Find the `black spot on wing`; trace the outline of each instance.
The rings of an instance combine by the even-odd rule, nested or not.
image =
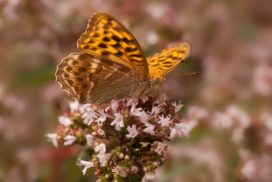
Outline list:
[[[104,56],[107,56],[111,54],[107,51],[103,51],[100,53]]]
[[[120,42],[122,40],[120,38],[115,35],[113,35],[112,38],[114,40],[117,42]]]
[[[117,43],[112,45],[112,47],[113,47],[117,49],[121,47],[120,43],[118,41]]]
[[[75,78],[78,80],[76,81],[83,82],[84,79],[80,77]]]
[[[72,69],[71,67],[67,67],[66,70],[67,71],[69,72],[73,70]]]
[[[86,72],[88,70],[84,67],[79,67],[78,70],[80,72]]]
[[[73,85],[74,82],[71,80],[67,80],[67,81],[69,85]]]
[[[92,35],[94,36],[92,37],[98,38],[100,35],[98,33],[96,33]]]
[[[85,49],[89,49],[90,46],[89,45],[85,45],[81,48]]]
[[[111,40],[107,37],[104,37],[102,40],[106,42],[109,42]]]
[[[118,57],[120,57],[124,54],[120,51],[119,51],[116,53],[114,54]]]
[[[107,48],[107,45],[103,44],[105,43],[100,43],[98,46],[98,47],[103,48]]]
[[[78,61],[74,60],[72,63],[72,65],[77,65],[78,63]]]

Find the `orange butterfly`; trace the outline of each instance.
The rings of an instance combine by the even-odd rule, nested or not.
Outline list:
[[[164,79],[165,75],[185,59],[189,52],[189,44],[183,43],[175,47],[166,49],[161,52],[150,57],[144,57],[142,49],[133,35],[119,22],[109,15],[102,13],[96,13],[89,21],[86,31],[82,34],[77,42],[77,46],[80,52],[71,54],[62,60],[57,68],[56,75],[56,79],[63,89],[67,90],[69,95],[80,102],[104,103],[114,98],[135,97],[146,95],[156,88]]]

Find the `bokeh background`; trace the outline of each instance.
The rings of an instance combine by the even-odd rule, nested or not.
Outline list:
[[[181,64],[168,76],[162,88],[172,100],[182,100],[184,117],[197,123],[190,135],[175,142],[176,148],[172,154],[175,158],[158,171],[160,181],[209,182],[213,181],[220,182],[231,181],[269,182],[272,178],[272,8],[272,0],[257,1],[253,0],[171,0],[167,1],[157,0],[112,0],[108,1],[98,0],[0,0],[0,128],[0,181],[14,182],[27,181],[95,181],[91,171],[83,177],[80,167],[76,166],[76,161],[80,148],[74,147],[54,148],[45,137],[46,133],[53,131],[58,121],[57,117],[67,109],[69,99],[54,80],[54,74],[57,65],[63,57],[76,50],[76,41],[85,28],[89,17],[96,11],[109,13],[127,26],[136,37],[145,51],[145,55],[150,55],[171,44],[183,41],[190,43],[192,50],[187,61]],[[192,76],[180,76],[179,74],[188,73],[200,70],[200,74]]]

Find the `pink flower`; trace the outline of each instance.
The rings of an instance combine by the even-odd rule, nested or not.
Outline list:
[[[151,172],[146,172],[144,178],[143,176],[142,182],[146,182],[155,181],[155,177],[156,179],[155,174],[153,171],[149,171]]]
[[[213,119],[213,123],[215,127],[215,128],[220,129],[229,129],[233,126],[234,122],[230,115],[229,115],[225,113],[218,112],[216,113],[215,114]]]
[[[136,165],[132,165],[130,169],[131,172],[133,173],[137,173],[139,169],[138,168]]]
[[[122,127],[123,129],[124,125],[123,119],[124,119],[123,115],[119,113],[116,113],[114,114],[115,118],[111,124],[111,125],[116,127],[114,128],[118,131],[120,131]]]
[[[200,120],[208,116],[208,111],[206,109],[196,106],[191,106],[188,110],[188,116],[190,119],[191,120]]]
[[[118,107],[118,101],[114,99],[111,101],[111,109],[114,111],[116,111]]]
[[[60,123],[61,124],[65,126],[68,127],[73,124],[73,123],[70,118],[64,116],[61,116],[58,118]]]
[[[50,142],[52,142],[55,147],[58,147],[58,143],[57,136],[59,136],[55,133],[48,133],[46,136]]]
[[[145,96],[141,98],[142,102],[145,103],[147,102],[149,98],[146,96]]]
[[[93,136],[89,134],[88,134],[85,136],[86,140],[87,146],[92,146],[93,142]]]
[[[140,117],[140,121],[143,123],[147,122],[150,118],[150,115],[143,111],[142,111],[139,117]]]
[[[135,98],[131,98],[127,100],[127,106],[132,106],[136,104],[137,104],[137,102]]]
[[[105,133],[103,129],[99,128],[97,131],[98,134],[102,136],[106,134]]]
[[[78,110],[79,110],[80,105],[79,102],[75,101],[74,102],[70,102],[69,105],[71,111],[74,112]]]
[[[94,163],[89,161],[81,160],[80,161],[80,165],[85,167],[83,168],[82,172],[84,176],[85,175],[88,169],[94,167]]]
[[[142,108],[136,108],[136,104],[133,104],[130,110],[130,114],[133,116],[138,116],[139,118],[142,114]]]
[[[65,135],[64,141],[64,145],[71,145],[76,141],[76,137],[72,135],[67,135],[66,137]]]
[[[153,106],[150,114],[155,114],[156,115],[160,113],[160,110],[161,108],[157,106]]]
[[[180,137],[185,135],[186,137],[190,132],[194,127],[195,127],[197,123],[194,120],[190,122],[184,122],[176,124],[174,128],[172,128],[169,138],[172,139]]]
[[[162,127],[169,126],[169,125],[172,121],[171,122],[171,117],[170,116],[164,117],[165,116],[160,116],[159,119],[161,119],[157,122],[160,123]]]
[[[180,110],[183,106],[181,103],[180,103],[175,102],[171,104],[175,107],[175,113],[179,112]]]
[[[75,103],[71,107],[71,112],[67,114],[68,117],[60,116],[60,123],[56,130],[56,134],[48,134],[48,138],[57,146],[58,142],[67,145],[78,144],[86,147],[86,156],[79,163],[83,166],[82,173],[85,174],[90,167],[93,167],[99,180],[106,180],[112,181],[121,179],[128,180],[134,175],[138,178],[143,178],[143,172],[148,174],[146,176],[149,180],[153,178],[153,173],[149,173],[163,164],[168,158],[168,146],[164,143],[169,141],[169,137],[180,136],[188,134],[190,127],[180,121],[181,115],[177,111],[181,108],[181,104],[167,102],[164,96],[156,99],[151,97],[138,98],[130,99],[112,100],[111,103],[100,105],[90,104],[80,105]],[[87,154],[87,152],[90,148],[95,152]],[[149,159],[148,155],[155,155]],[[86,157],[90,161],[85,161]]]
[[[115,166],[112,171],[118,174],[122,177],[126,177],[128,172],[128,169],[124,167],[120,166]]]
[[[102,153],[103,155],[106,151],[106,146],[103,142],[102,144],[97,145],[94,150],[96,150],[94,151],[100,154]]]
[[[146,128],[143,130],[145,133],[149,134],[154,135],[154,132],[155,126],[149,123],[145,123]]]
[[[101,153],[97,154],[97,156],[99,160],[101,166],[104,167],[106,166],[111,156],[111,154],[109,153]]]
[[[102,112],[99,118],[94,121],[98,123],[98,124],[102,124],[106,121],[107,117],[107,115],[106,114]]]
[[[82,116],[84,120],[83,122],[88,125],[89,125],[97,119],[97,114],[94,112],[96,111],[94,111],[90,108],[86,110],[86,111]],[[100,118],[101,121],[101,119],[103,120],[104,118]]]
[[[237,120],[242,127],[245,128],[249,126],[250,124],[250,119],[247,113],[242,110],[238,107],[234,105],[228,107],[226,113],[232,117],[232,118]]]
[[[136,125],[131,125],[133,126],[128,126],[127,128],[128,134],[125,136],[128,138],[135,138],[139,133],[137,130]]]
[[[167,152],[167,147],[169,146],[164,143],[160,142],[154,142],[152,145],[152,147],[156,153],[157,152],[160,156],[161,155],[166,152]]]

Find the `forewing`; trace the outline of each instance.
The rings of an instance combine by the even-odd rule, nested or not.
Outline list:
[[[105,102],[117,96],[121,97],[121,96],[125,97],[127,95],[125,93],[131,89],[131,83],[136,83],[138,80],[133,76],[134,72],[129,68],[126,67],[121,64],[115,63],[106,59],[83,53],[73,53],[68,56],[61,61],[57,68],[56,79],[63,89],[67,91],[71,97],[77,100],[82,103],[91,102],[96,103],[100,103]]]
[[[141,79],[147,78],[148,74],[148,67],[146,59],[143,55],[143,51],[139,44],[132,34],[119,22],[112,17],[106,14],[102,13],[97,13],[90,19],[86,30],[80,37],[77,43],[78,48],[84,52],[90,54],[98,55],[106,58],[112,61],[123,65],[132,69],[136,70],[139,75]]]
[[[164,76],[170,71],[176,67],[180,62],[183,62],[189,53],[189,45],[185,43],[184,43],[177,46],[165,49],[158,53],[150,57],[147,57],[147,60],[149,68],[149,75],[151,78],[155,78],[157,77],[159,78]]]

